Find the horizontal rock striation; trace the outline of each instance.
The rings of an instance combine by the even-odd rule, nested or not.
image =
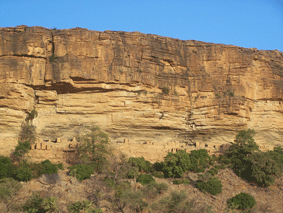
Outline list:
[[[61,137],[70,139],[79,134],[85,125],[96,124],[109,133],[112,143],[120,142],[129,139],[134,143],[141,144],[148,141],[155,143],[166,143],[174,141],[189,145],[199,142],[208,144],[212,146],[232,142],[237,132],[242,129],[251,128],[257,132],[256,142],[269,146],[282,145],[283,115],[283,53],[278,51],[262,51],[255,49],[248,49],[230,45],[208,43],[190,40],[186,41],[136,32],[115,32],[111,31],[99,32],[79,28],[64,30],[52,30],[39,27],[18,26],[14,28],[0,28],[0,154],[9,154],[17,143],[17,138],[27,115],[34,107],[39,115],[32,121],[35,126],[39,137],[49,139]]]

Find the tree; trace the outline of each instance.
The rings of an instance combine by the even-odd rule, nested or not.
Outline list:
[[[250,181],[254,181],[257,184],[261,186],[268,186],[273,184],[275,180],[275,178],[281,176],[281,175],[283,171],[282,166],[279,161],[277,161],[271,157],[270,158],[271,152],[263,153],[265,152],[257,152],[259,153],[254,153],[248,157],[248,159],[251,163],[251,170],[248,170],[252,173],[250,174],[251,178]]]
[[[235,142],[231,144],[231,145],[227,151],[227,153],[226,153],[232,164],[233,169],[237,175],[245,179],[246,179],[250,178],[249,171],[251,168],[251,163],[248,157],[250,155],[256,151],[260,151],[258,146],[255,142],[253,138],[255,131],[250,129],[247,130],[243,130],[241,131],[237,134]]]
[[[236,139],[234,143],[233,142],[227,151],[227,153],[228,157],[233,158],[237,157],[238,159],[239,155],[246,156],[249,154],[250,154],[255,151],[259,151],[259,147],[254,140],[253,137],[255,135],[255,131],[251,129],[247,129],[249,130],[242,130],[236,135]]]
[[[198,150],[192,150],[190,154],[191,165],[190,170],[194,172],[204,172],[205,170],[205,168],[209,167],[209,163],[211,160],[211,158],[207,152],[207,150],[205,149],[202,149]]]
[[[78,151],[79,163],[87,164],[91,164],[97,172],[102,172],[102,170],[106,168],[108,162],[106,157],[109,153],[107,147],[108,147],[109,139],[108,135],[100,130],[99,127],[95,126],[90,126],[92,127],[87,127],[88,133],[79,136],[78,140],[79,142]]]
[[[180,178],[183,176],[184,172],[188,171],[191,167],[191,163],[190,158],[188,152],[187,154],[184,150],[180,150],[175,153],[169,152],[165,158],[164,157],[163,170],[164,176],[168,178],[169,177]]]

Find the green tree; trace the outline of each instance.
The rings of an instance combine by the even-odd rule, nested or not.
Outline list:
[[[259,147],[254,140],[253,137],[255,135],[255,131],[251,129],[247,129],[249,130],[242,130],[236,135],[236,139],[234,143],[233,142],[227,151],[227,156],[233,160],[234,158],[238,158],[242,156],[247,156],[247,155],[252,153],[255,151],[259,151]]]
[[[180,178],[183,176],[184,172],[188,171],[190,169],[191,165],[189,154],[187,153],[183,150],[180,150],[175,153],[169,152],[165,158],[164,157],[163,170],[164,175],[167,179],[169,177]]]
[[[226,153],[232,164],[232,167],[236,174],[241,177],[245,179],[249,179],[250,178],[250,174],[249,172],[251,169],[252,164],[248,157],[250,155],[255,151],[259,151],[259,147],[258,146],[255,142],[253,138],[255,131],[250,129],[246,130],[242,130],[237,134],[235,142],[231,144],[229,148]]]
[[[265,152],[257,152],[259,153],[254,153],[248,157],[248,161],[249,160],[251,165],[251,169],[245,172],[251,172],[250,176],[251,178],[247,181],[251,181],[261,186],[268,186],[273,184],[275,180],[276,177],[280,177],[281,176],[283,171],[282,164],[280,164],[280,161],[276,161],[276,160],[275,156],[271,157],[271,152],[263,153]]]
[[[87,164],[91,164],[97,172],[102,172],[102,170],[106,168],[108,163],[107,158],[107,154],[109,154],[108,150],[107,148],[109,143],[109,139],[108,135],[100,130],[99,127],[95,126],[87,127],[89,131],[87,131],[89,132],[78,137],[79,144],[78,149],[78,155],[80,162],[80,163]]]
[[[190,154],[190,158],[191,164],[190,170],[194,172],[204,172],[205,170],[205,168],[209,167],[209,162],[211,161],[211,157],[208,154],[206,149],[202,149],[198,150],[192,150]]]

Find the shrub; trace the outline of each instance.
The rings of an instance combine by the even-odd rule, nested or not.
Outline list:
[[[177,184],[178,185],[183,183],[183,181],[179,179],[177,179],[173,181],[173,184]]]
[[[169,88],[167,87],[163,87],[162,90],[163,94],[168,95],[169,93]]]
[[[72,213],[78,213],[82,212],[91,213],[102,213],[102,210],[100,209],[98,209],[94,207],[92,202],[88,200],[86,200],[82,201],[83,202],[78,201],[70,205],[69,206],[69,212]]]
[[[153,171],[152,174],[154,177],[160,178],[164,178],[164,173],[163,172]]]
[[[57,199],[56,197],[49,197],[45,198],[45,199],[40,196],[39,193],[33,193],[32,196],[30,196],[22,208],[23,208],[24,212],[44,213],[54,212],[58,212]]]
[[[161,183],[159,184],[155,182],[152,182],[148,184],[142,189],[142,191],[148,199],[153,199],[157,197],[159,195],[163,193],[168,189],[168,185],[164,184],[166,183]]]
[[[29,152],[30,148],[30,142],[28,141],[22,142],[18,141],[18,145],[17,145],[13,154],[13,158],[16,160],[20,160],[23,156],[24,157],[25,154]]]
[[[219,155],[218,160],[218,162],[222,163],[226,165],[229,165],[231,163],[227,155]]]
[[[137,177],[136,182],[140,182],[143,186],[144,185],[151,183],[156,181],[155,180],[152,175],[146,174],[141,174]]]
[[[153,165],[153,169],[158,172],[162,172],[163,171],[163,167],[164,165],[163,164],[165,163],[161,162],[155,162]]]
[[[222,188],[223,186],[221,182],[218,178],[210,178],[207,182],[201,181],[197,181],[196,186],[199,190],[203,192],[207,192],[213,195],[216,195],[222,192]]]
[[[10,158],[4,156],[0,156],[0,179],[12,177],[12,171],[11,166],[12,168],[12,162]]]
[[[21,165],[19,168],[14,171],[14,179],[19,180],[17,181],[22,181],[26,182],[30,180],[31,180],[32,176],[32,170],[24,165]]]
[[[42,208],[43,198],[38,194],[40,193],[33,193],[28,199],[23,206],[23,210],[26,212],[36,212],[45,213],[43,206]]]
[[[170,196],[160,200],[159,203],[165,208],[163,212],[188,212],[180,210],[183,209],[185,207],[193,207],[187,205],[189,204],[184,201],[187,199],[187,194],[183,191],[177,192],[173,191]]]
[[[190,181],[187,179],[180,180],[182,179],[177,179],[173,181],[173,184],[177,184],[177,185],[181,184],[185,184],[186,185],[190,184]]]
[[[34,109],[33,108],[30,114],[29,112],[25,120],[26,121],[33,120],[34,118],[38,116],[38,112]]]
[[[217,174],[218,174],[218,168],[216,166],[211,168],[206,172],[209,173],[213,176]]]
[[[256,199],[255,201],[254,197],[249,194],[241,192],[241,193],[229,199],[227,203],[228,207],[233,209],[234,208],[240,209],[242,210],[254,208],[252,207],[256,205]]]
[[[36,136],[35,127],[32,125],[28,123],[23,123],[21,127],[21,131],[19,137],[19,141],[23,142],[28,141],[32,144],[33,143],[35,142]]]
[[[148,161],[145,160],[144,157],[140,157],[136,158],[135,157],[131,157],[130,159],[129,157],[129,164],[130,162],[131,166],[136,167],[138,168],[140,172],[144,172],[149,173],[153,171],[152,164]]]
[[[56,164],[52,164],[49,160],[44,160],[46,161],[41,162],[41,174],[57,174],[58,172],[58,166]]]
[[[69,174],[72,176],[74,176],[80,181],[90,178],[90,175],[94,173],[94,168],[92,166],[84,164],[77,164],[79,165],[75,165],[71,167],[70,168]]]
[[[133,212],[140,212],[148,206],[148,203],[143,200],[144,196],[142,192],[141,191],[137,191],[127,190],[121,195],[121,199],[124,203],[124,204],[130,208]]]
[[[5,178],[0,180],[0,200],[6,202],[12,198],[19,190],[22,186],[19,182],[11,178]]]
[[[0,180],[0,203],[5,204],[3,205],[7,208],[5,210],[1,208],[2,212],[19,212],[21,209],[20,204],[16,203],[14,199],[16,197],[17,193],[20,189],[22,186],[19,182],[11,178],[5,178]]]
[[[133,179],[135,178],[138,173],[138,171],[139,171],[137,167],[130,167],[126,173],[126,178]]]
[[[64,170],[63,164],[61,163],[57,163],[59,164],[56,164],[58,168],[58,169],[63,170]]]
[[[202,149],[198,150],[192,150],[190,156],[191,163],[192,165],[190,169],[191,171],[196,172],[204,172],[205,170],[205,168],[209,167],[209,162],[211,158],[208,154],[207,151],[208,150]]]
[[[225,169],[227,167],[223,164],[219,165],[216,165],[215,168],[220,169]]]
[[[53,62],[58,58],[54,55],[56,54],[52,54],[49,58],[50,63],[51,62]]]
[[[176,178],[180,178],[183,176],[184,172],[188,171],[191,167],[191,162],[189,154],[187,153],[183,150],[180,150],[175,153],[169,152],[165,158],[164,157],[163,170],[164,175],[166,178],[171,177]]]

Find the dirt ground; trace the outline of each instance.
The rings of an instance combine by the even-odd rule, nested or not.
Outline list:
[[[220,179],[223,185],[222,192],[216,196],[202,193],[192,185],[177,185],[173,184],[171,179],[162,179],[156,178],[156,182],[159,183],[163,182],[169,185],[168,191],[163,196],[169,195],[171,191],[177,190],[178,191],[183,190],[187,193],[189,200],[193,200],[198,204],[212,206],[213,212],[218,213],[229,212],[226,203],[228,199],[239,193],[243,192],[251,194],[256,199],[257,203],[252,212],[273,213],[283,213],[283,177],[277,179],[274,185],[267,188],[262,188],[249,184],[237,176],[232,170],[228,168],[224,170],[220,170],[216,176]],[[54,196],[58,197],[58,205],[62,212],[68,212],[67,205],[76,201],[81,201],[87,198],[87,191],[89,191],[89,186],[91,179],[80,182],[75,178],[67,175],[68,170],[60,171],[59,172],[59,180],[54,184],[48,184],[44,178],[35,179],[25,183],[22,182],[23,186],[16,197],[14,198],[14,202],[20,203],[24,203],[28,197],[32,195],[33,192],[39,192],[43,197],[50,196]],[[5,208],[2,204],[0,207],[5,213]]]

